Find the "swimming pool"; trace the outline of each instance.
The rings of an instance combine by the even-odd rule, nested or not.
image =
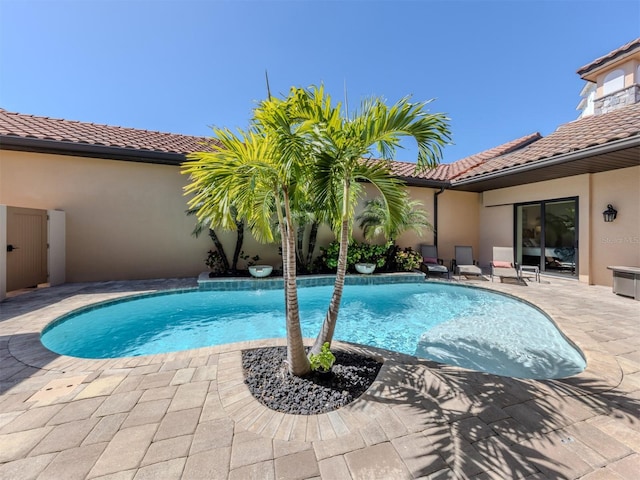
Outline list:
[[[471,287],[428,282],[384,285],[346,285],[335,334],[335,339],[378,347],[490,373],[523,378],[560,378],[579,373],[587,366],[581,353],[568,341],[544,313],[528,304],[505,295]],[[41,336],[42,344],[56,353],[84,358],[113,358],[162,353],[242,341],[285,336],[284,305],[282,290],[256,290],[252,291],[196,291],[139,296],[71,313],[47,326]],[[301,326],[305,337],[315,337],[323,320],[333,286],[299,288]]]

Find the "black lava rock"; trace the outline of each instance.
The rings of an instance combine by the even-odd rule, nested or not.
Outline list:
[[[242,361],[246,383],[254,397],[267,407],[273,410],[285,413],[304,415],[326,413],[347,405],[361,396],[374,381],[382,365],[381,363],[371,358],[354,353],[337,350],[333,351],[336,361],[330,373],[311,372],[308,376],[300,377],[289,374],[286,359],[286,347],[267,347],[242,351]]]

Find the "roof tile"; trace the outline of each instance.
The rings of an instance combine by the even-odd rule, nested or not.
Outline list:
[[[582,76],[588,73],[592,70],[604,64],[608,61],[618,56],[633,50],[640,47],[640,37],[635,39],[613,51],[601,57],[578,69],[577,72],[580,76]]]
[[[457,179],[468,179],[479,175],[536,161],[607,143],[613,141],[640,135],[640,102],[605,114],[589,116],[560,126],[556,131],[547,136],[540,139],[521,149],[508,153],[487,161],[479,165]]]
[[[0,135],[12,136],[75,143],[116,147],[139,150],[144,150],[184,154],[203,149],[204,145],[210,140],[205,137],[200,137],[136,129],[35,116],[11,112],[0,109]]]
[[[625,107],[606,114],[590,116],[562,125],[546,138],[537,133],[529,134],[501,145],[461,159],[450,164],[442,164],[433,169],[420,172],[415,171],[416,164],[408,162],[392,162],[391,167],[394,174],[401,177],[440,182],[457,181],[544,159],[640,134],[640,103]],[[0,135],[65,142],[85,145],[108,146],[147,152],[167,152],[185,155],[192,152],[207,149],[208,138],[135,129],[34,116],[9,112],[0,108]]]

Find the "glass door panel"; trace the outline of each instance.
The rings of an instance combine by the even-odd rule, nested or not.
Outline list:
[[[561,201],[545,202],[544,206],[545,256],[545,271],[552,272],[574,275],[576,270],[577,245],[576,238],[576,203],[573,199],[568,201]]]
[[[516,258],[518,263],[522,265],[530,265],[541,266],[541,247],[542,225],[541,221],[542,211],[541,204],[530,204],[516,206]]]
[[[572,199],[551,200],[525,204],[515,205],[515,233],[516,259],[519,264],[524,265],[538,266],[541,272],[575,276],[577,271],[578,246],[577,209],[577,198]]]

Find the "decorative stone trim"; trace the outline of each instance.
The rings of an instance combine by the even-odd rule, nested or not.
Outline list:
[[[594,105],[594,114],[597,115],[604,114],[635,103],[640,103],[640,85],[636,84],[595,100]]]
[[[284,278],[256,278],[238,277],[230,278],[220,277],[210,278],[208,272],[203,272],[198,279],[199,289],[204,291],[213,290],[227,291],[246,290],[267,290],[284,288]],[[426,274],[422,272],[413,272],[387,273],[368,275],[347,275],[345,279],[345,285],[372,285],[406,283],[421,283],[425,281]],[[330,286],[335,283],[335,275],[313,275],[297,277],[297,287]]]

